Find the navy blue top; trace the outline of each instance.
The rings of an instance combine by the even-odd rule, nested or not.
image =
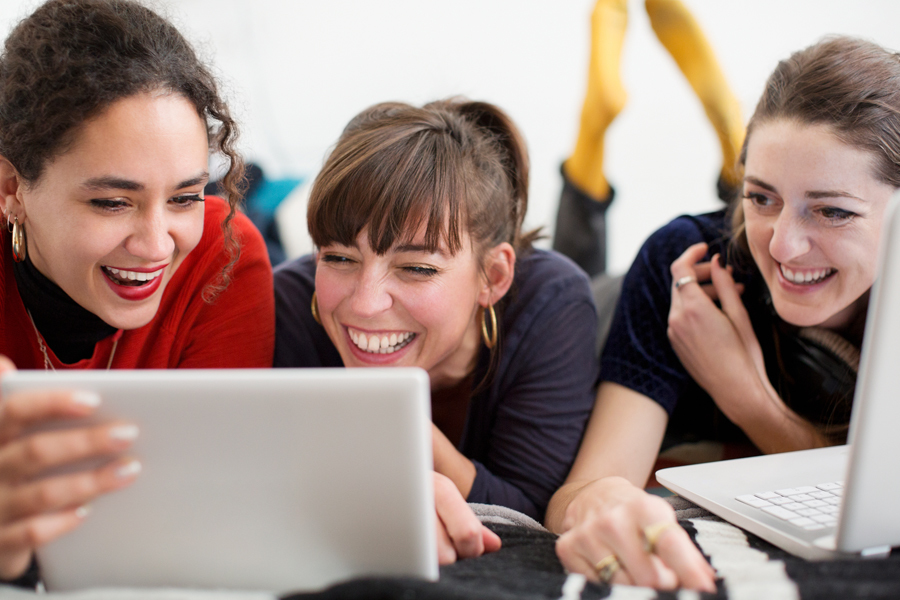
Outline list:
[[[716,253],[723,253],[729,237],[725,224],[725,210],[714,213],[679,217],[654,233],[643,245],[624,279],[622,291],[601,360],[601,380],[615,382],[657,401],[671,417],[680,397],[690,390],[693,380],[686,371],[672,348],[667,336],[672,280],[670,266],[689,246],[703,241],[711,245],[705,260]]]
[[[471,397],[459,450],[475,464],[476,476],[467,501],[507,506],[541,520],[551,496],[563,482],[573,462],[593,404],[598,367],[595,357],[596,313],[587,277],[570,259],[551,251],[536,250],[517,260],[513,287],[497,307],[500,325],[499,360],[487,383]],[[276,319],[275,367],[343,367],[341,357],[323,329],[311,316],[310,305],[314,289],[315,261],[310,255],[279,266],[275,271]],[[472,381],[476,387],[488,373],[490,353],[483,345]]]
[[[710,246],[704,262],[717,253],[729,257],[730,226],[727,210],[692,216],[680,216],[657,231],[645,242],[626,276],[608,338],[602,354],[600,379],[620,384],[657,402],[670,416],[664,447],[687,441],[706,439],[740,443],[748,441],[742,431],[724,416],[706,392],[688,374],[673,349],[667,335],[672,286],[671,265],[689,246],[703,241]],[[774,310],[765,282],[753,265],[735,269],[735,280],[746,285],[742,298],[762,350],[769,380],[787,405],[814,424],[826,427],[847,425],[856,373],[828,350],[804,338],[799,329],[782,321]],[[842,432],[838,431],[834,440],[841,441]]]

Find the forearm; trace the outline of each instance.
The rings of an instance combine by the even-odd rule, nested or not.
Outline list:
[[[552,531],[561,533],[583,519],[587,511],[593,510],[600,495],[596,491],[613,483],[643,488],[651,471],[668,421],[667,414],[655,401],[619,384],[603,382],[598,391],[597,400],[575,462],[565,483],[552,497],[546,513],[545,526]]]
[[[789,408],[770,385],[761,384],[750,390],[740,390],[736,393],[739,397],[728,400],[728,405],[742,408],[732,411],[732,415],[726,415],[741,428],[751,441],[763,452],[768,454],[808,449],[830,445],[825,437],[808,421]],[[722,405],[716,398],[717,404]]]
[[[476,476],[476,469],[473,463],[456,449],[443,433],[436,426],[432,426],[434,470],[450,479],[456,486],[463,497],[467,500]]]

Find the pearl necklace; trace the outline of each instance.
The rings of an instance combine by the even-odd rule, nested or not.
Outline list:
[[[30,310],[26,310],[30,319],[38,340],[39,348],[43,356],[45,370],[56,370],[49,357],[46,346],[42,337],[37,328]],[[117,348],[118,338],[115,338],[112,349],[110,354],[106,370],[110,370]]]

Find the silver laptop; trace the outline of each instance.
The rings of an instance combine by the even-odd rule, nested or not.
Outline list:
[[[48,590],[66,590],[102,586],[128,587],[139,586],[281,591],[314,590],[348,578],[371,575],[419,577],[435,581],[438,577],[433,498],[429,380],[422,369],[362,369],[322,369],[70,372],[20,372],[3,377],[3,393],[28,388],[60,388],[96,391],[103,397],[97,420],[124,419],[138,424],[141,434],[128,454],[142,461],[143,470],[132,486],[93,501],[90,514],[77,530],[38,550],[38,558]]]
[[[827,559],[851,553],[881,554],[900,544],[900,442],[900,207],[900,194],[895,194],[886,214],[879,257],[879,276],[872,290],[850,426],[849,445],[658,470],[656,479],[669,489],[725,519],[794,554],[809,559]]]

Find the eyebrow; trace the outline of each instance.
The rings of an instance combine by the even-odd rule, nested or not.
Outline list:
[[[805,196],[810,199],[837,198],[843,197],[855,199],[861,201],[865,200],[847,192],[839,190],[815,190],[806,192]],[[761,180],[751,176],[745,176],[745,181],[774,193],[778,193],[775,187]]]
[[[755,177],[751,176],[745,176],[745,181],[774,193],[778,193],[775,187]]]
[[[847,192],[839,191],[809,191],[805,195],[811,199],[816,199],[829,198],[842,197],[849,198],[861,201],[865,200]]]
[[[407,252],[416,252],[428,254],[438,254],[442,256],[447,255],[441,248],[433,249],[435,250],[430,249],[424,245],[416,244],[403,244],[396,247],[395,251],[400,253]]]
[[[87,190],[94,191],[118,190],[135,191],[142,191],[146,188],[142,183],[114,176],[102,176],[86,180],[81,186]],[[178,183],[175,189],[182,189],[206,183],[209,178],[208,172],[204,171],[196,176]]]

